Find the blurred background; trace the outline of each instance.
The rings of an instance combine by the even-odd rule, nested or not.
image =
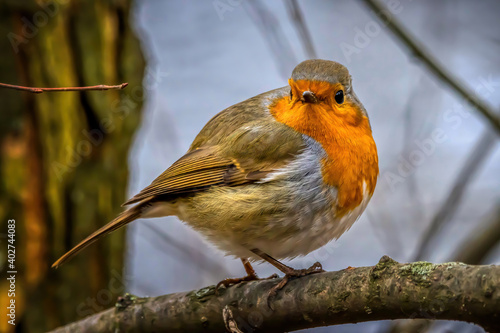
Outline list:
[[[294,267],[306,267],[319,260],[327,271],[376,264],[383,254],[402,262],[421,260],[440,262],[457,260],[472,264],[500,263],[500,151],[497,136],[487,121],[460,96],[436,79],[394,36],[362,1],[238,1],[78,0],[24,1],[6,0],[0,6],[0,82],[28,86],[51,87],[130,83],[124,90],[33,94],[0,88],[1,107],[0,118],[0,247],[2,273],[6,271],[7,219],[16,219],[17,279],[15,332],[43,332],[113,306],[116,297],[128,292],[140,296],[152,296],[195,289],[214,284],[225,278],[245,275],[240,261],[225,256],[176,218],[140,220],[91,247],[57,270],[49,269],[52,262],[95,229],[112,219],[121,209],[119,204],[146,186],[185,152],[197,133],[210,118],[222,109],[262,92],[286,85],[294,66],[307,58],[333,59],[349,67],[356,92],[369,113],[380,160],[380,176],[375,194],[364,215],[344,236],[321,249],[289,263]],[[500,26],[498,1],[390,1],[385,1],[391,16],[403,24],[450,73],[497,113],[500,102]],[[318,328],[313,332],[483,332],[479,327],[463,323],[409,320],[376,322]],[[7,303],[7,281],[2,277],[0,301],[3,312]],[[264,277],[276,272],[269,264],[256,265],[258,274]],[[0,324],[1,332],[14,332],[3,318]]]

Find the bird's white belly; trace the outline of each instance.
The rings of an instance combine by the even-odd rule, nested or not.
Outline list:
[[[332,240],[337,239],[350,228],[363,212],[370,198],[368,193],[361,204],[356,208],[340,218],[335,216],[335,210],[329,200],[324,200],[330,203],[322,207],[302,205],[295,206],[288,214],[278,216],[264,221],[256,221],[244,231],[231,232],[231,230],[220,231],[207,228],[197,229],[221,250],[230,255],[237,257],[246,257],[257,260],[261,260],[250,251],[254,249],[258,249],[278,259],[289,259],[307,254],[325,245]],[[336,195],[333,189],[331,194]]]
[[[320,168],[320,161],[324,153],[321,147],[314,142],[310,142],[310,148],[301,153],[299,157],[284,168],[272,173],[258,184],[232,188],[216,188],[200,194],[191,200],[178,203],[175,214],[205,236],[220,249],[229,255],[259,259],[250,250],[258,249],[278,259],[289,258],[305,255],[338,238],[351,227],[364,210],[369,200],[369,196],[366,192],[363,202],[350,212],[340,217],[336,215],[337,188],[324,185]],[[214,195],[219,199],[214,207]]]

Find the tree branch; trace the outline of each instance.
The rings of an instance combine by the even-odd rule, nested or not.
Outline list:
[[[292,280],[270,301],[273,309],[267,306],[267,293],[278,280],[268,280],[246,283],[220,290],[219,296],[215,295],[213,286],[185,293],[179,293],[150,298],[140,298],[128,295],[118,301],[115,307],[55,330],[54,333],[69,332],[223,332],[225,327],[235,332],[265,332],[288,331],[321,326],[380,320],[408,318],[424,318],[469,321],[481,326],[490,332],[500,332],[500,266],[472,266],[459,263],[434,264],[423,262],[400,264],[384,255],[376,266],[355,268],[306,276]]]
[[[309,59],[314,59],[318,58],[314,47],[312,41],[311,35],[307,26],[304,19],[304,16],[297,1],[298,0],[289,0],[284,2],[287,9],[288,13],[292,20],[292,24],[293,24],[300,38],[305,51]]]
[[[497,207],[494,213],[490,214],[487,218],[488,222],[480,224],[474,234],[470,235],[464,243],[460,245],[458,253],[455,254],[454,259],[455,260],[466,263],[471,264],[481,263],[488,255],[500,242],[500,235],[497,230],[500,230],[500,204],[497,204]]]
[[[0,87],[30,92],[35,93],[52,92],[73,91],[98,90],[120,90],[126,87],[129,83],[124,83],[117,85],[100,85],[80,87],[60,87],[50,88],[32,87],[28,87],[3,83],[0,83]]]
[[[466,194],[470,184],[490,155],[493,150],[496,146],[497,140],[496,134],[486,129],[481,137],[472,149],[470,153],[455,179],[441,207],[437,210],[428,226],[421,237],[421,242],[417,247],[413,260],[424,260],[431,249],[432,242],[436,240],[440,234],[440,232],[453,218],[460,205],[463,198]]]
[[[432,74],[448,86],[465,100],[487,119],[497,133],[500,134],[500,120],[494,111],[474,94],[474,90],[467,87],[451,75],[426,48],[426,47],[410,34],[404,26],[388,13],[391,13],[377,0],[360,0],[365,3],[394,34],[412,53],[412,55],[419,59],[422,63],[426,65]]]

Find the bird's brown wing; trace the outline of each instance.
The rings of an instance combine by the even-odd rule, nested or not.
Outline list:
[[[210,186],[219,185],[235,186],[253,181],[245,178],[245,173],[238,169],[235,161],[221,156],[216,151],[215,147],[206,147],[197,149],[186,154],[177,161],[169,168],[158,177],[148,186],[128,201],[123,204],[126,205],[135,203],[151,197],[156,197],[162,195],[170,195],[183,194],[200,191]]]
[[[221,144],[196,148],[183,156],[139,193],[123,204],[126,205],[132,204],[143,200],[156,198],[160,196],[172,199],[179,195],[183,195],[200,191],[212,186],[237,186],[258,181],[274,170],[285,164],[303,149],[304,143],[301,135],[285,125],[274,121],[259,120],[250,123],[236,130],[221,141]]]

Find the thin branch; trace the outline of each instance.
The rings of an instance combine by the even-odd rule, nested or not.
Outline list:
[[[301,10],[297,0],[289,0],[285,2],[287,8],[289,16],[292,18],[292,22],[300,37],[303,46],[309,59],[313,59],[317,58],[317,55],[313,45],[311,36],[308,28],[305,22],[304,17]]]
[[[488,120],[498,134],[500,134],[500,120],[494,111],[474,94],[474,90],[467,87],[449,73],[427,49],[427,48],[414,37],[407,30],[395,17],[386,15],[390,12],[377,0],[361,0],[381,19],[394,34],[412,53],[412,55],[419,59],[425,64],[432,74],[455,91],[460,96],[469,103]]]
[[[270,10],[268,8],[262,0],[255,0],[253,1],[246,1],[242,2],[244,9],[260,31],[264,39],[270,48],[275,60],[280,75],[287,81],[293,68],[296,66],[297,62],[293,49],[286,34],[283,30],[279,21],[275,14]]]
[[[150,298],[140,298],[129,295],[119,299],[115,307],[53,331],[53,333],[70,332],[221,332],[228,326],[234,331],[253,332],[282,332],[322,326],[382,320],[408,318],[427,318],[473,322],[491,332],[500,332],[500,266],[471,266],[458,263],[434,264],[423,262],[400,264],[385,255],[376,266],[370,267],[349,268],[341,271],[311,275],[292,280],[270,301],[272,309],[268,307],[268,291],[280,280],[266,280],[246,283],[220,290],[217,297],[213,286],[185,293],[179,293]]]
[[[500,229],[500,205],[497,205],[497,209],[494,213],[487,217],[487,222],[478,227],[480,230],[471,235],[467,239],[464,243],[460,245],[458,252],[454,256],[454,260],[470,264],[480,264],[487,256],[500,242],[500,233],[498,232]]]
[[[477,143],[472,149],[464,164],[458,174],[451,189],[446,198],[443,204],[434,216],[430,224],[425,231],[420,244],[413,259],[422,261],[430,249],[430,245],[434,239],[438,236],[443,227],[452,219],[459,206],[462,199],[465,194],[467,189],[475,175],[477,174],[495,146],[497,141],[494,133],[486,129]]]
[[[53,92],[72,91],[76,91],[99,90],[120,90],[126,87],[129,83],[124,83],[117,85],[100,85],[80,87],[58,87],[54,88],[32,87],[28,87],[3,83],[0,83],[0,87],[17,90],[25,91],[33,93]]]

